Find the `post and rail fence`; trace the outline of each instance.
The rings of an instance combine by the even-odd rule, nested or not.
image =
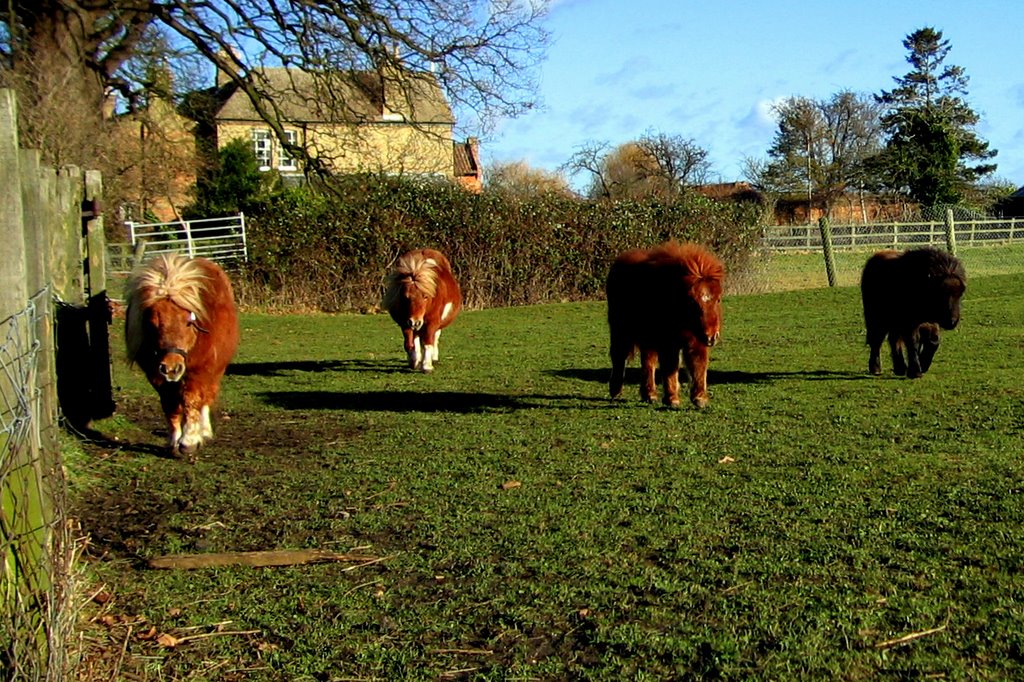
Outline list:
[[[248,253],[245,214],[213,218],[156,223],[139,223],[128,221],[124,223],[129,235],[129,243],[112,243],[108,245],[109,261],[108,274],[113,278],[124,278],[137,264],[161,254],[172,253],[182,253],[190,257],[203,257],[223,265],[248,261]]]
[[[110,314],[106,295],[104,230],[100,213],[102,180],[98,172],[71,167],[56,169],[41,165],[39,151],[19,148],[17,101],[13,90],[0,89],[0,224],[0,400],[0,670],[0,679],[17,681],[66,680],[70,639],[74,627],[69,573],[76,548],[65,519],[65,489],[59,438],[60,423],[84,429],[91,419],[109,416],[113,411],[109,341]]]

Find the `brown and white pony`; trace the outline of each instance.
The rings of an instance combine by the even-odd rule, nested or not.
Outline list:
[[[966,288],[966,272],[961,262],[951,254],[931,247],[925,247],[902,252],[887,250],[878,252],[869,258],[862,271],[861,284],[863,309],[869,348],[869,373],[881,374],[880,350],[883,342],[888,336],[894,374],[914,378],[922,376],[929,368],[940,343],[939,329],[952,330],[960,321],[960,302]]]
[[[157,257],[134,272],[129,279],[126,294],[127,306],[125,334],[128,361],[139,366],[157,392],[167,421],[169,450],[175,455],[192,454],[204,441],[213,437],[210,412],[218,396],[221,379],[236,350],[239,340],[239,324],[230,281],[219,265],[202,258],[191,259],[179,254],[166,254]]]
[[[382,304],[403,331],[405,348],[410,368],[430,372],[439,355],[438,344],[441,331],[454,321],[461,309],[462,301],[460,288],[453,275],[449,261],[441,252],[431,249],[411,250],[402,255],[387,279],[387,285]]]
[[[700,409],[709,403],[706,381],[710,347],[716,344],[720,337],[722,284],[725,271],[720,259],[702,247],[692,243],[680,244],[670,241],[649,250],[637,249],[622,253],[611,266],[606,285],[612,368],[609,387],[612,398],[620,397],[624,381],[626,363],[636,350],[640,350],[643,372],[640,391],[642,400],[653,402],[656,397],[655,367],[660,364],[664,386],[663,403],[672,407],[680,406],[678,377],[681,352],[691,381],[690,400]]]

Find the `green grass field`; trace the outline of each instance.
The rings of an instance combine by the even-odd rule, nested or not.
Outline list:
[[[387,316],[243,316],[243,346],[224,384],[218,439],[192,464],[159,457],[162,425],[155,396],[140,376],[115,363],[120,414],[95,426],[103,438],[71,448],[72,500],[89,544],[85,575],[110,598],[91,606],[84,665],[133,680],[318,680],[1013,679],[1024,664],[1024,410],[1019,358],[1024,342],[1024,278],[972,277],[959,330],[945,334],[931,371],[920,380],[868,376],[857,291],[847,287],[726,298],[722,344],[712,352],[710,408],[671,410],[639,403],[634,371],[625,401],[607,400],[605,307],[601,302],[465,312],[443,337],[441,359],[433,376],[405,372],[398,330]],[[331,549],[381,560],[282,567],[158,571],[145,562],[158,555],[299,548]]]
[[[821,288],[829,285],[822,251],[816,251],[768,252],[752,264],[750,272],[739,274],[731,284],[732,289],[741,293],[759,293],[785,291],[808,288]],[[1020,274],[1024,269],[1024,244],[1000,244],[995,246],[960,247],[957,252],[971,278],[1010,274]],[[870,248],[855,250],[838,250],[834,251],[836,284],[841,287],[857,285],[865,262],[875,249]]]

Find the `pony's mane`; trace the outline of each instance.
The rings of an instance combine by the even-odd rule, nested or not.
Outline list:
[[[725,275],[725,269],[723,263],[713,254],[702,246],[692,243],[678,244],[674,240],[654,248],[651,252],[651,261],[656,262],[671,262],[682,263],[695,281],[706,280],[711,280],[721,283]]]
[[[926,256],[925,260],[927,269],[927,274],[932,277],[943,278],[952,276],[958,278],[962,281],[966,281],[966,271],[961,261],[957,258],[947,252],[938,249],[930,248],[916,250],[923,255],[921,256]]]
[[[388,285],[383,300],[383,307],[387,309],[396,301],[402,290],[404,282],[411,281],[425,296],[432,297],[436,294],[438,274],[436,261],[420,252],[406,254],[400,257],[394,269],[388,276]]]
[[[143,340],[143,310],[162,300],[169,300],[176,305],[195,314],[199,321],[207,322],[207,311],[204,296],[209,278],[199,262],[180,254],[160,255],[134,271],[128,280],[125,298],[127,304],[126,327],[125,331],[129,362],[133,361],[141,348]]]

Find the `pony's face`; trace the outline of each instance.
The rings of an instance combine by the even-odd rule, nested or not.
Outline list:
[[[418,331],[424,324],[424,318],[428,311],[432,299],[418,287],[411,277],[402,283],[402,293],[399,298],[400,318],[403,326]]]
[[[713,346],[718,342],[720,336],[721,318],[721,301],[722,289],[719,282],[711,280],[700,280],[691,288],[690,297],[699,313],[694,316],[695,326],[691,330],[704,345]]]
[[[950,275],[938,281],[930,295],[933,307],[932,317],[943,329],[952,330],[958,325],[960,318],[960,302],[966,288],[964,283],[960,277]]]
[[[178,382],[185,376],[188,355],[193,349],[201,333],[206,333],[198,322],[195,314],[167,300],[159,300],[147,309],[145,315],[146,334],[155,355],[155,369],[167,382]]]

